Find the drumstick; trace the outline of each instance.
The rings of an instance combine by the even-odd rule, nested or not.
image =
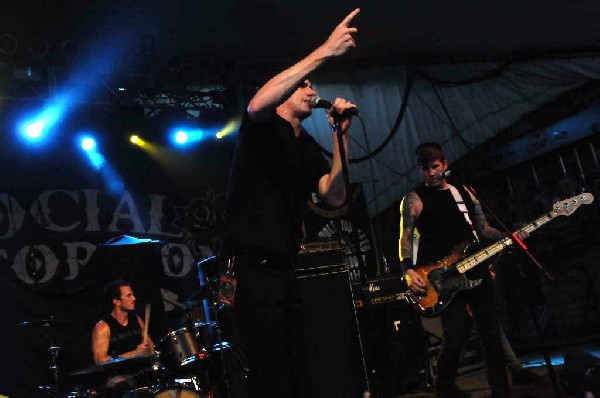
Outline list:
[[[150,318],[150,313],[151,307],[149,303],[145,305],[145,315],[144,324],[143,339],[143,343],[147,343],[148,329]]]

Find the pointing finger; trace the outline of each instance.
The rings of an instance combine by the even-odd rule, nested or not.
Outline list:
[[[344,20],[339,24],[343,26],[348,26],[354,17],[360,12],[360,8],[357,8],[354,10],[344,18]]]

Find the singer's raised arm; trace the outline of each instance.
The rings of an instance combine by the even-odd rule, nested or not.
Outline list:
[[[258,91],[249,103],[247,110],[250,117],[256,121],[261,121],[266,120],[275,108],[286,100],[298,87],[306,78],[309,74],[315,70],[329,58],[340,56],[345,53],[351,48],[356,47],[355,41],[352,35],[357,32],[357,28],[349,26],[353,19],[361,10],[357,7],[341,21],[336,27],[325,42],[307,56],[289,68],[281,72],[272,78],[263,86]]]
[[[298,336],[281,340],[279,330],[293,330],[301,320],[286,310],[293,306],[292,295],[280,295],[278,291],[293,291],[292,282],[285,274],[296,262],[301,242],[305,234],[302,222],[307,203],[316,192],[322,200],[334,206],[343,205],[346,193],[341,167],[340,142],[347,148],[347,136],[339,132],[333,144],[331,165],[317,141],[304,127],[301,122],[313,114],[311,99],[317,96],[308,75],[326,60],[343,54],[355,45],[353,35],[357,30],[349,25],[360,10],[356,8],[336,27],[325,42],[302,60],[271,78],[252,98],[241,120],[228,180],[227,196],[219,257],[226,260],[237,279],[235,322],[239,327],[240,338],[249,369],[255,369],[247,376],[248,396],[257,397],[268,396],[289,397],[292,380],[307,380],[306,367],[291,366],[298,359],[293,353],[306,351],[306,341]],[[329,104],[328,116],[340,122],[342,133],[349,125],[353,113],[347,110],[357,107],[348,101],[338,98]],[[310,392],[298,385],[297,396],[309,396]],[[274,280],[281,285],[281,289],[266,289]],[[256,375],[276,375],[276,384],[269,378]],[[264,344],[269,344],[268,357],[264,355]],[[269,272],[263,271],[266,262]]]

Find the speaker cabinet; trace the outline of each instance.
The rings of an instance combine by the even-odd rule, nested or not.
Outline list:
[[[296,273],[305,314],[304,319],[304,332],[307,348],[308,376],[313,398],[337,398],[360,397],[367,388],[367,383],[360,332],[352,297],[349,275],[345,263],[332,264],[314,264],[314,268],[310,266],[310,256],[302,256],[303,268]]]
[[[371,390],[374,397],[392,397],[401,396],[425,388],[431,381],[428,372],[429,356],[425,333],[421,324],[420,319],[410,304],[403,302],[393,302],[380,305],[373,305],[364,309],[359,312],[367,354]]]

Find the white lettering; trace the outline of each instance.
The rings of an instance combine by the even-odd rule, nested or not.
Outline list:
[[[66,262],[69,268],[69,274],[64,278],[67,280],[72,280],[78,275],[80,267],[85,266],[89,259],[96,249],[95,245],[88,242],[69,242],[63,244],[66,248]]]
[[[155,235],[159,235],[173,237],[182,237],[183,233],[172,233],[166,232],[161,230],[163,217],[163,204],[165,197],[164,195],[149,194],[151,202],[150,217],[150,226],[148,230],[148,234]]]
[[[39,225],[51,231],[62,232],[68,232],[74,230],[81,222],[77,221],[67,226],[62,226],[53,221],[51,215],[50,200],[51,196],[55,195],[63,194],[74,201],[77,205],[78,194],[74,191],[57,189],[46,191],[39,195],[30,208],[30,213]]]
[[[108,231],[113,232],[124,232],[126,231],[141,234],[145,232],[138,210],[130,193],[125,191],[113,213],[112,223],[108,227]],[[131,223],[133,228],[129,229],[125,228],[118,228],[119,221],[128,219]]]
[[[0,224],[3,224],[4,219],[6,219],[6,227],[3,234],[0,235],[0,239],[6,239],[14,237],[17,231],[22,228],[25,212],[16,200],[7,194],[4,193],[0,195],[0,204],[4,205],[0,207]]]
[[[93,190],[83,189],[83,193],[85,198],[86,207],[85,205],[85,212],[87,217],[86,232],[96,231],[100,231],[99,218],[100,210],[98,204],[98,198],[99,190]]]
[[[34,246],[25,246],[16,253],[12,268],[19,279],[28,284],[45,283],[51,279],[55,275],[58,268],[59,261],[52,251],[46,245],[36,245]]]
[[[371,292],[376,292],[381,290],[379,289],[381,289],[379,285],[376,285],[370,282],[368,290]]]
[[[191,271],[194,264],[195,263],[194,258],[188,246],[184,244],[174,243],[167,243],[161,249],[161,258],[164,274],[170,277],[184,277]]]

